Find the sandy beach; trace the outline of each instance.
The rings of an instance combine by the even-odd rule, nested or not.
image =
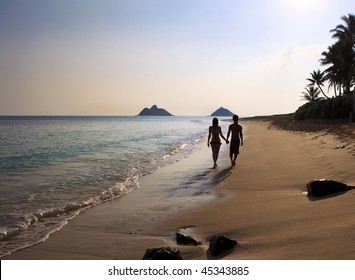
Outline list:
[[[348,124],[343,127],[334,125],[334,130],[328,124],[316,130],[308,129],[288,129],[269,119],[258,118],[239,121],[243,125],[248,125],[247,137],[235,167],[231,168],[226,144],[220,155],[218,168],[212,172],[206,164],[206,174],[200,174],[200,177],[211,176],[210,184],[198,187],[199,192],[181,194],[179,198],[160,199],[159,195],[163,193],[159,178],[173,174],[181,175],[187,164],[194,168],[194,158],[211,151],[206,147],[195,155],[174,164],[162,168],[153,174],[143,177],[141,184],[141,188],[119,199],[101,205],[85,211],[57,233],[50,236],[45,242],[12,254],[4,259],[142,259],[147,248],[169,246],[179,249],[184,259],[250,259],[254,260],[333,259],[355,259],[355,190],[319,199],[310,199],[304,192],[309,181],[322,178],[336,180],[355,187],[355,145],[354,140],[355,124]],[[194,235],[201,240],[207,241],[216,234],[223,234],[238,241],[237,247],[228,253],[213,257],[207,252],[208,242],[198,246],[185,246],[175,244],[174,238],[177,228],[192,226]],[[154,189],[143,186],[155,186]]]

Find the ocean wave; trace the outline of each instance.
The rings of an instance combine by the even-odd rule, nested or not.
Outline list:
[[[170,148],[162,157],[162,159],[166,159],[172,157],[170,156],[175,156],[181,154],[183,155],[181,156],[185,156],[184,152],[186,151],[186,154],[188,154],[192,153],[197,144],[201,143],[201,142],[205,141],[206,137],[206,134],[197,134],[190,140],[185,143],[180,144],[177,146]],[[177,161],[179,159],[178,157]]]
[[[180,152],[187,146],[190,144],[180,144],[182,145],[177,146],[179,147],[173,148],[161,157],[164,159],[169,158],[171,156],[175,155]]]
[[[139,181],[140,174],[136,169],[132,169],[129,175],[124,182],[119,182],[103,191],[98,195],[77,203],[69,203],[62,207],[53,209],[39,210],[22,218],[19,222],[5,228],[0,228],[0,240],[1,244],[0,253],[0,259],[14,252],[34,245],[42,242],[46,239],[53,233],[59,230],[71,220],[85,210],[96,205],[109,201],[127,194],[133,190],[139,187]],[[31,235],[30,233],[26,239],[26,231],[31,230]],[[32,233],[37,231],[37,235]],[[15,243],[13,239],[19,239],[15,241]]]
[[[91,197],[79,202],[70,202],[61,207],[49,209],[40,209],[17,220],[18,222],[0,230],[0,240],[2,247],[0,250],[0,258],[22,249],[29,247],[44,241],[53,233],[59,230],[71,220],[85,210],[89,208],[125,195],[135,189],[139,188],[139,177],[155,172],[162,166],[176,161],[193,152],[193,149],[207,136],[204,134],[197,134],[188,141],[171,148],[164,153],[160,158],[160,160],[151,158],[142,160],[141,164],[130,170],[125,180],[107,188],[97,195]],[[30,201],[34,200],[35,194],[29,194],[27,198]],[[27,231],[31,231],[31,234],[26,234]],[[37,231],[37,234],[32,233]]]

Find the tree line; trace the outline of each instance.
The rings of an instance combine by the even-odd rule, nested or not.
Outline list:
[[[353,108],[353,88],[355,84],[355,15],[349,14],[346,16],[341,17],[342,23],[330,30],[333,39],[336,39],[336,42],[330,46],[321,54],[320,65],[326,67],[325,71],[317,70],[310,73],[309,83],[302,94],[302,100],[309,101],[297,110],[295,115],[296,119],[315,118],[343,118],[348,117]],[[329,89],[333,89],[334,94],[330,98],[329,93]],[[327,82],[328,89],[326,94],[323,88]]]

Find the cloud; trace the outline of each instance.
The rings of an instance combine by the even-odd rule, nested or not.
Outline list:
[[[314,64],[315,62],[319,64],[319,59],[321,58],[321,54],[326,48],[325,46],[317,45],[313,45],[301,46],[292,44],[286,46],[281,50],[268,56],[263,59],[259,66],[261,69],[265,69],[283,70],[297,66],[309,64]],[[308,70],[312,71],[313,69]]]

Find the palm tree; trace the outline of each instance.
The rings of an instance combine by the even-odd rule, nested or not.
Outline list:
[[[347,38],[351,38],[353,41],[355,38],[355,16],[351,14],[348,14],[348,16],[344,16],[340,18],[345,22],[345,25],[342,24],[338,25],[333,29],[329,31],[332,32],[333,32],[332,38],[336,38],[340,40],[346,39]]]
[[[346,93],[351,94],[351,88],[355,83],[355,16],[349,13],[348,16],[344,16],[341,18],[345,24],[339,24],[333,29],[329,31],[333,33],[332,38],[338,39],[338,45],[339,49],[342,53],[343,65],[342,71],[343,79],[343,85],[345,89]]]
[[[334,68],[334,66],[330,66],[327,70],[328,73],[325,76],[329,83],[328,90],[329,92],[329,88],[333,87],[333,88],[335,95],[336,97],[337,95],[337,90],[339,90],[341,96],[341,82],[339,78],[339,75],[337,75],[336,71]]]
[[[329,85],[328,89],[329,91],[329,87],[333,86],[334,87],[335,95],[337,95],[337,89],[339,89],[339,95],[341,95],[341,90],[342,78],[340,74],[339,68],[340,62],[340,57],[337,50],[336,49],[333,44],[333,46],[329,46],[327,51],[322,52],[322,56],[324,57],[320,59],[321,66],[325,66],[330,65],[327,69],[325,69],[323,73],[325,73],[325,78],[329,81]]]
[[[306,92],[301,92],[303,93],[302,98],[302,100],[306,100],[310,102],[312,102],[316,100],[320,100],[324,98],[320,97],[319,96],[320,92],[319,88],[312,86],[314,85],[310,85],[304,89],[306,89]]]
[[[323,98],[319,98],[320,90],[326,98],[330,98],[324,93],[322,87],[325,81],[329,82],[328,91],[330,87],[334,87],[335,95],[349,94],[353,94],[354,101],[353,104],[353,115],[355,115],[355,35],[355,15],[349,14],[341,18],[343,23],[336,26],[334,29],[329,31],[333,33],[331,37],[337,39],[337,41],[322,53],[322,57],[320,60],[321,66],[328,66],[323,72],[319,70],[311,72],[311,78],[306,79],[310,82],[302,96],[304,100],[312,101]]]
[[[311,78],[306,79],[311,82],[309,85],[310,86],[314,86],[316,84],[317,86],[321,91],[324,96],[328,99],[330,98],[324,93],[324,92],[321,86],[324,86],[325,76],[323,72],[322,72],[318,69],[317,71],[313,71],[311,74],[310,72]]]
[[[339,95],[343,94],[342,93],[342,88],[346,89],[343,92],[349,93],[351,88],[352,80],[351,75],[353,71],[352,67],[354,59],[351,58],[352,54],[352,50],[349,45],[347,41],[339,41],[332,45],[333,46],[328,47],[328,51],[322,53],[323,57],[320,61],[322,66],[329,65],[331,66],[324,70],[326,80],[331,80],[331,85],[336,86],[339,90]]]

